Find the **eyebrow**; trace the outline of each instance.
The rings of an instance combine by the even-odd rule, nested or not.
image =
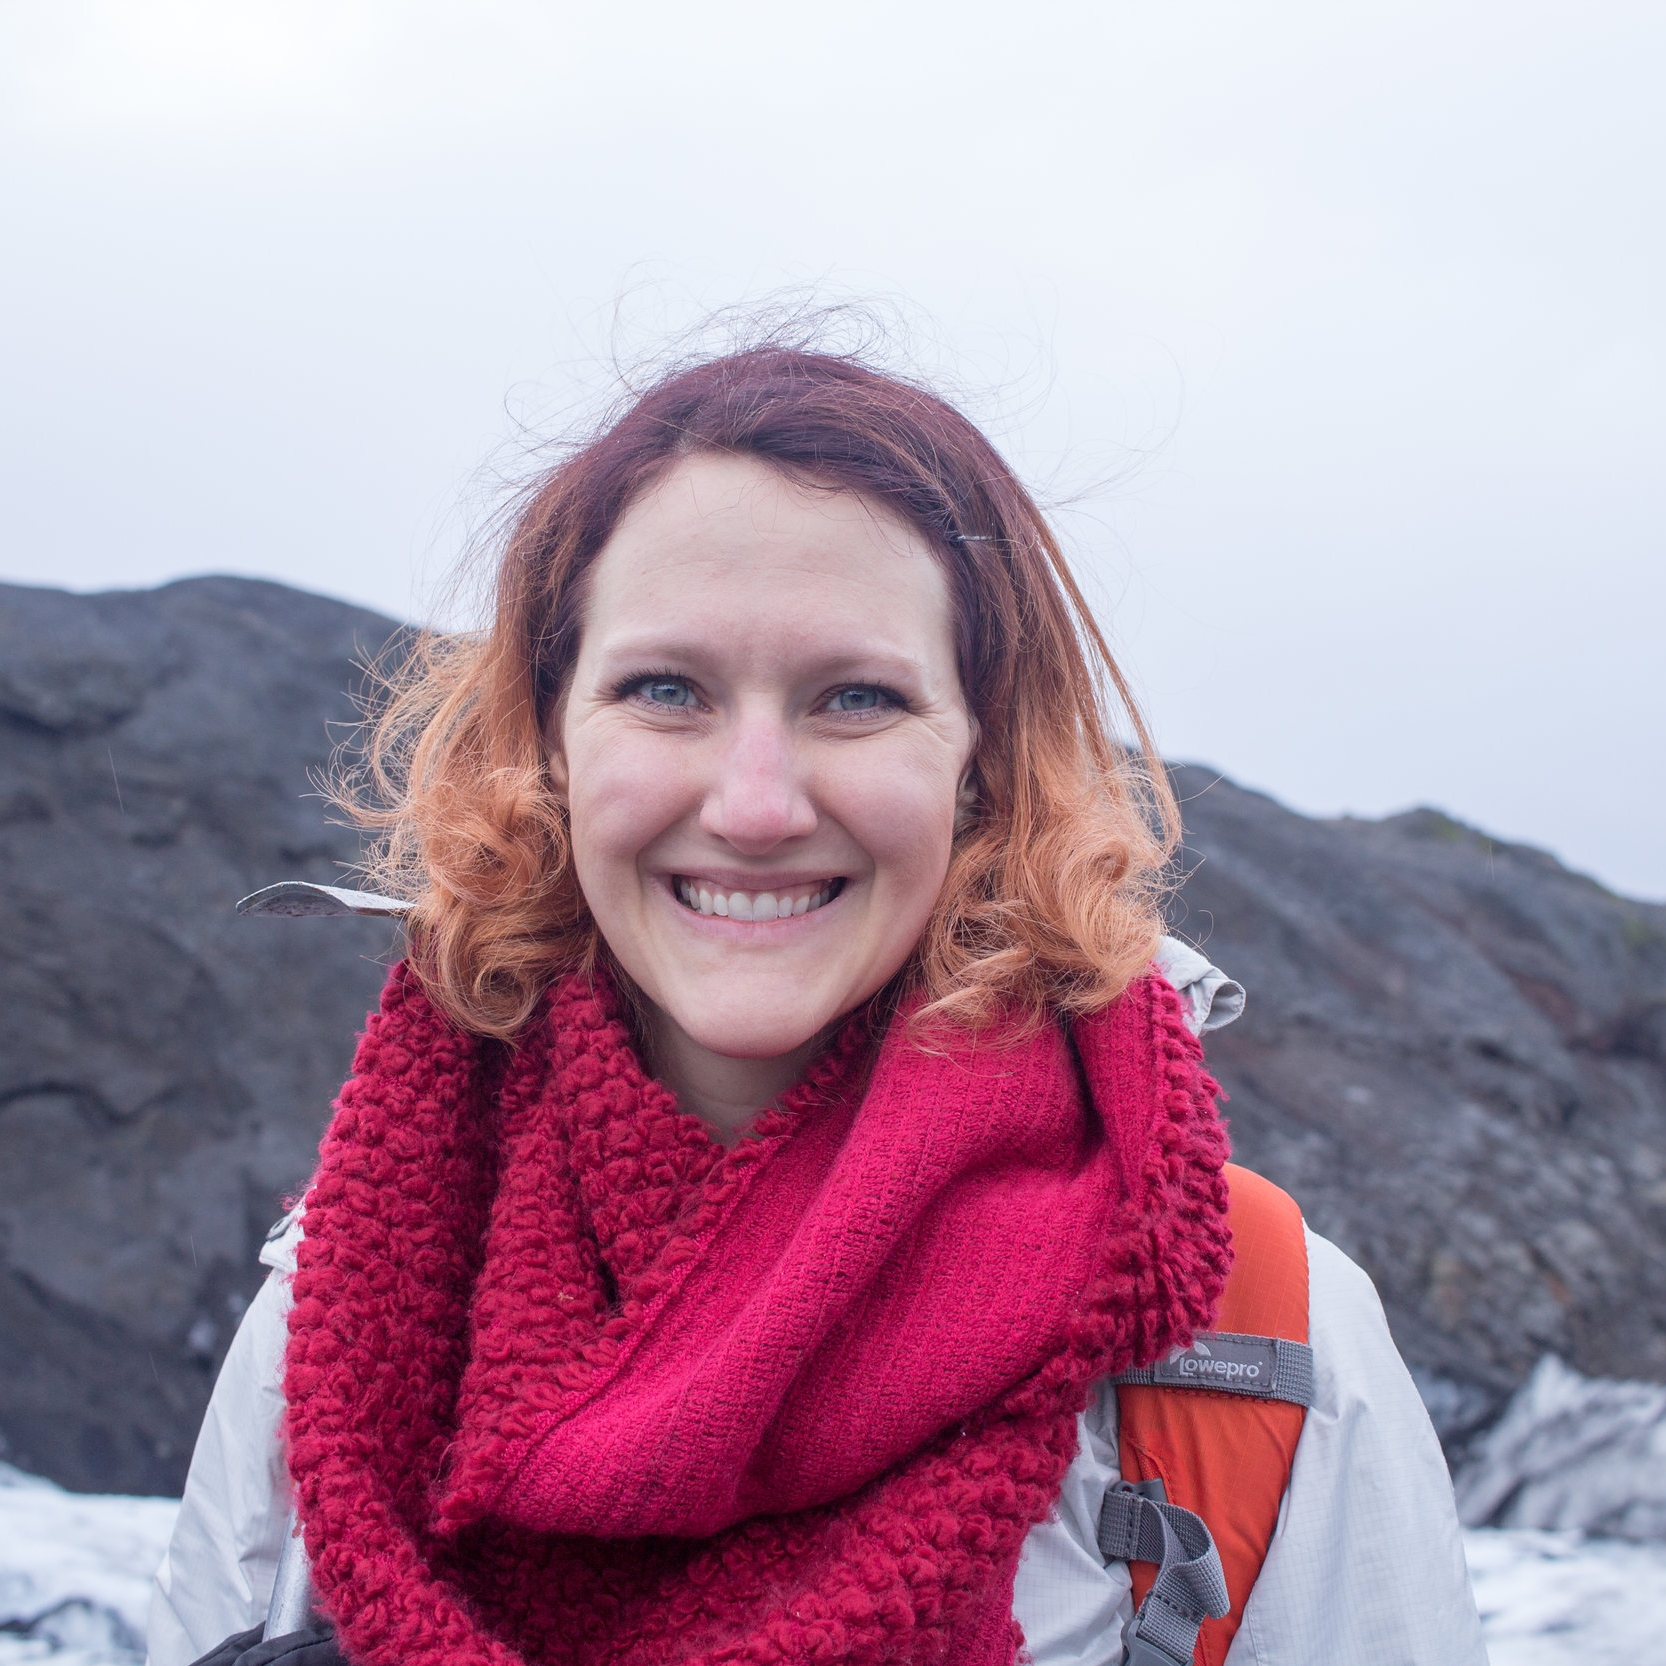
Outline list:
[[[843,676],[914,678],[925,680],[929,675],[927,665],[919,658],[891,648],[842,647],[805,663],[808,677],[834,679]],[[605,671],[618,670],[622,664],[664,662],[669,665],[687,665],[692,671],[710,663],[710,650],[699,643],[657,633],[623,639],[599,648],[597,665]]]

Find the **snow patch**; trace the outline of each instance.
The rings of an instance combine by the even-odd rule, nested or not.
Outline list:
[[[73,1494],[0,1462],[0,1666],[51,1660],[55,1666],[134,1666],[144,1658],[143,1638],[151,1578],[162,1559],[178,1507],[177,1500]]]
[[[1666,1546],[1584,1538],[1580,1534],[1481,1528],[1464,1534],[1467,1556],[1492,1666],[1635,1666],[1666,1660]]]

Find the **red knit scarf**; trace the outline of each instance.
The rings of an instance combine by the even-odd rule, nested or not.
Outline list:
[[[1010,1609],[1024,1535],[1051,1507],[1075,1447],[1075,1418],[1096,1379],[1182,1344],[1209,1322],[1230,1262],[1216,1094],[1169,985],[1148,977],[1099,1017],[1018,1041],[912,1041],[895,1022],[875,1051],[863,1020],[728,1153],[643,1072],[609,994],[574,980],[555,990],[507,1063],[449,1026],[400,967],[364,1034],[307,1202],[287,1364],[289,1457],[320,1600],[358,1666],[638,1666],[676,1662],[895,1662],[1011,1666],[1020,1642]]]

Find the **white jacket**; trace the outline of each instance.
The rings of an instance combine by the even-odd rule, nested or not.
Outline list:
[[[1376,1292],[1364,1273],[1328,1241],[1308,1231],[1310,1331],[1317,1380],[1275,1535],[1226,1662],[1233,1666],[1487,1666],[1448,1474],[1432,1427],[1391,1338]],[[275,1228],[260,1258],[272,1271],[244,1318],[221,1370],[196,1446],[176,1527],[152,1592],[148,1666],[187,1666],[226,1637],[264,1621],[290,1503],[281,1443],[282,1363],[301,1212],[297,1211]],[[1124,1628],[1132,1613],[1128,1566],[1103,1562],[1095,1529],[1106,1488],[1118,1478],[1115,1388],[1107,1385],[1080,1419],[1079,1446],[1052,1516],[1029,1533],[1018,1572],[1013,1604],[1035,1666],[1121,1666]],[[1241,1012],[1244,992],[1195,951],[1166,938],[1158,964],[1187,1000],[1194,1030],[1218,1028]]]

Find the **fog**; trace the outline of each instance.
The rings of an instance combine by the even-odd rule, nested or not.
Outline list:
[[[714,309],[794,292],[875,302],[893,323],[889,353],[965,401],[1049,503],[1170,755],[1201,760],[1310,812],[1380,814],[1421,802],[1549,849],[1617,889],[1666,898],[1666,770],[1661,769],[1666,228],[1666,11],[1648,4],[1085,4],[689,5],[192,3],[13,0],[0,11],[0,208],[5,216],[1,578],[82,588],[145,585],[208,570],[264,575],[415,617],[445,616],[445,575],[499,490],[608,393],[611,360],[633,362]]]

